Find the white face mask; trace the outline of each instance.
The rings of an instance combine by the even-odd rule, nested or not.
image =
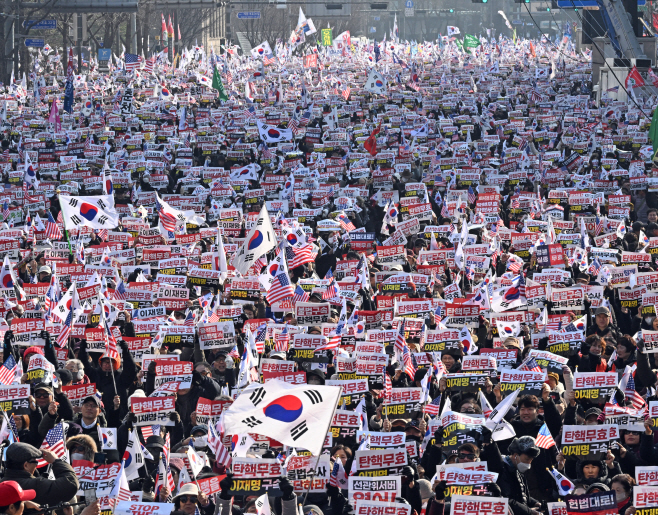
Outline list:
[[[205,436],[201,436],[199,437],[194,437],[194,446],[196,449],[200,449],[206,447],[207,445],[207,437]]]
[[[645,317],[645,319],[644,319],[647,324],[652,324],[654,317]]]
[[[522,462],[520,462],[517,464],[517,468],[519,472],[524,473],[531,469],[531,464],[526,463]]]
[[[84,460],[85,458],[84,454],[78,453],[73,453],[71,454],[71,458],[73,461],[80,460]]]
[[[616,492],[616,501],[619,502],[617,503],[622,502],[628,498],[628,497],[625,492],[623,493]]]

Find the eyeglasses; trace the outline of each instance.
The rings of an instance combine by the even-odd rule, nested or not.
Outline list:
[[[185,503],[189,502],[192,503],[196,503],[198,498],[197,496],[191,496],[183,495],[179,497],[181,503]]]
[[[48,398],[50,397],[50,393],[46,392],[38,392],[40,393],[35,393],[35,397],[38,398]]]
[[[473,459],[475,458],[475,454],[473,453],[460,452],[459,454],[458,452],[458,458],[461,459]]]

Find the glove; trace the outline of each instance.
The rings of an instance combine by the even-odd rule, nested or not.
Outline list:
[[[339,492],[339,488],[328,483],[327,484],[327,493],[329,497],[335,497]]]
[[[279,487],[283,494],[282,500],[294,500],[294,488],[291,484],[286,477],[281,477],[279,480]]]
[[[442,428],[438,428],[436,432],[435,430],[434,436],[435,440],[435,445],[441,445],[442,443]]]
[[[118,341],[118,343],[119,347],[125,352],[129,352],[129,347],[126,341],[122,339]]]
[[[45,340],[47,346],[48,345],[50,344],[50,334],[48,331],[42,330],[39,335],[40,337],[41,338]]]
[[[201,375],[198,371],[194,370],[193,372],[192,379],[192,384],[197,386],[201,384],[202,380],[202,376]]]
[[[7,344],[13,342],[13,331],[9,330],[7,331],[6,332],[4,338],[4,343]]]
[[[143,492],[151,492],[155,485],[155,481],[154,480],[151,476],[146,476],[148,477],[144,478],[142,489]]]
[[[494,497],[502,497],[502,493],[500,487],[495,483],[487,483],[486,487],[490,494]]]
[[[169,418],[172,421],[176,423],[179,423],[181,419],[180,420],[180,415],[176,412],[175,411],[170,413]]]
[[[221,490],[220,494],[220,498],[224,500],[230,500],[232,496],[231,497],[230,491],[233,485],[233,474],[227,473],[226,477],[220,481],[220,486]]]
[[[445,498],[444,492],[446,488],[447,484],[446,481],[440,481],[436,486],[434,490],[435,492],[436,500],[444,500]]]
[[[133,424],[137,422],[137,415],[132,412],[128,412],[124,418],[124,422],[129,424]]]

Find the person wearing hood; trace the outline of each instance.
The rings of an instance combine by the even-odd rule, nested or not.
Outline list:
[[[601,483],[609,487],[611,482],[611,478],[618,474],[623,474],[611,451],[609,450],[606,456],[605,460],[579,460],[576,465],[577,477],[576,483],[587,485],[591,485],[594,483]]]
[[[550,394],[550,387],[544,382],[541,393],[542,403],[535,395],[525,395],[519,398],[517,415],[510,422],[516,433],[517,437],[527,436],[536,438],[541,427],[545,422],[552,436],[557,439],[562,427],[562,418]],[[538,455],[531,472],[525,476],[533,497],[547,501],[552,500],[553,485],[551,477],[546,469],[552,463],[557,452],[555,446],[550,449],[542,449]],[[509,444],[509,440],[501,442],[501,452],[508,450],[505,444]],[[543,416],[539,414],[539,408],[543,408]]]
[[[66,439],[66,448],[69,450],[72,462],[83,460],[93,463],[95,455],[98,451],[98,446],[91,436],[84,434],[80,434]]]

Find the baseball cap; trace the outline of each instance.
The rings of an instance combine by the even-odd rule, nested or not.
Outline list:
[[[24,490],[22,488],[16,481],[5,481],[0,484],[0,497],[7,506],[20,501],[28,501],[34,499],[36,496],[36,491],[32,489]]]
[[[609,308],[604,306],[601,306],[596,309],[595,316],[598,315],[602,314],[605,315],[610,316],[610,312]]]
[[[40,268],[38,272],[39,274],[43,273],[52,274],[52,270],[50,266],[45,265],[41,267]]]

